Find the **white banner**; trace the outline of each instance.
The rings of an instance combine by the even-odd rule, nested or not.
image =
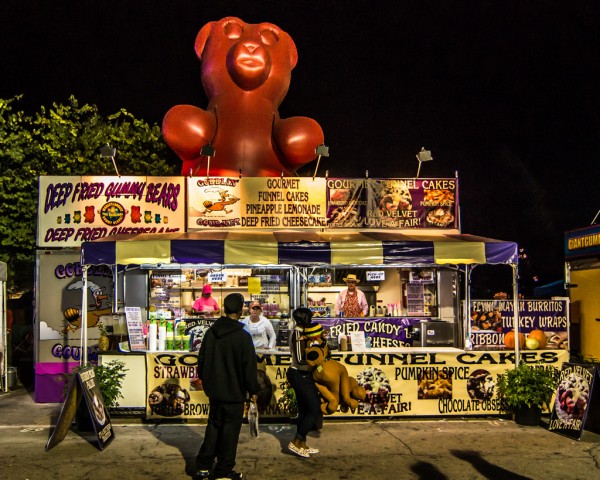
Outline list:
[[[37,245],[41,247],[77,247],[83,242],[118,234],[126,234],[182,232],[185,230],[185,186],[183,177],[107,176],[46,176],[39,179],[38,226]]]

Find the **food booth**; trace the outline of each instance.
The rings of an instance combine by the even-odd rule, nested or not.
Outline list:
[[[349,351],[333,350],[333,357],[343,363],[360,384],[369,386],[369,397],[354,411],[334,414],[342,416],[364,416],[496,414],[500,409],[493,391],[495,377],[515,364],[515,351],[495,346],[488,350],[465,348],[465,341],[470,332],[471,321],[465,322],[460,300],[456,294],[460,289],[460,277],[475,263],[500,263],[510,265],[516,263],[517,249],[516,244],[466,235],[404,235],[388,232],[361,231],[353,232],[299,232],[281,231],[249,234],[230,232],[152,236],[119,240],[100,240],[82,244],[82,267],[103,264],[139,265],[154,271],[158,268],[170,272],[212,269],[222,272],[257,271],[259,275],[271,268],[288,274],[282,275],[279,294],[289,293],[289,308],[307,303],[309,296],[339,289],[334,278],[347,271],[382,272],[376,294],[393,288],[402,306],[399,311],[360,318],[334,318],[318,314],[317,318],[334,338],[344,334],[358,339],[357,332],[367,333],[372,343],[370,348],[357,345]],[[207,416],[208,400],[196,386],[195,353],[187,351],[146,352],[146,397],[145,412],[148,419],[174,416],[192,418]],[[274,387],[274,394],[266,416],[289,416],[279,401],[285,389],[285,372],[291,360],[284,343],[280,342],[277,351],[257,351],[258,357]],[[409,282],[411,276],[402,274],[406,270],[415,273],[427,272],[428,281],[435,280],[436,301],[430,310],[416,307],[412,311],[409,301],[402,302],[402,277]],[[567,359],[567,351],[546,349],[521,352],[522,361],[547,365],[558,365]],[[177,390],[182,403],[179,408],[153,405],[147,401],[156,392],[163,394],[167,388]],[[227,284],[226,278],[222,286],[212,287],[219,297],[233,290],[243,293],[246,299],[254,298],[250,288]],[[288,303],[282,302],[284,310],[273,315],[279,335],[289,328]],[[116,358],[127,359],[128,353],[109,352],[101,355],[103,362]],[[328,276],[317,271],[331,271],[332,285],[327,285]],[[541,310],[554,316],[549,305],[542,305]],[[450,325],[451,334],[436,326]],[[267,297],[273,295],[273,285],[267,287]],[[510,305],[502,305],[509,316]],[[144,385],[137,377],[138,388]],[[193,321],[194,328],[198,328],[198,321]]]
[[[277,349],[256,351],[272,390],[265,417],[290,417],[285,401],[286,372],[291,360],[286,343],[294,307],[308,306],[328,332],[332,357],[342,362],[369,394],[358,408],[335,416],[477,415],[501,413],[494,389],[497,376],[521,361],[559,367],[569,356],[564,343],[550,342],[543,348],[526,350],[520,344],[508,349],[503,339],[513,329],[526,335],[533,330],[543,330],[548,339],[565,337],[568,327],[567,300],[538,301],[518,299],[517,276],[518,252],[516,243],[460,234],[458,215],[458,179],[199,178],[103,177],[43,179],[39,206],[50,205],[38,231],[50,247],[61,241],[65,248],[45,248],[39,252],[37,315],[40,330],[36,371],[36,401],[52,401],[58,394],[64,374],[80,363],[121,359],[127,368],[119,409],[141,414],[148,418],[206,418],[209,404],[197,380],[196,351],[212,318],[192,311],[191,304],[208,282],[218,303],[230,292],[240,292],[247,302],[258,300],[277,332]],[[482,264],[511,270],[512,299],[470,298],[472,271]],[[336,318],[332,306],[349,273],[356,275],[369,303],[368,315],[358,318]],[[95,224],[74,226],[68,232],[64,222],[88,207],[107,214],[94,217]],[[143,186],[167,184],[166,195],[177,208],[157,213],[157,189],[148,197]],[[411,208],[387,213],[380,208],[387,196],[409,198]],[[95,198],[57,195],[57,185],[74,193],[80,184],[97,185]],[[110,351],[98,350],[99,321],[110,329]],[[58,294],[44,278],[63,282]],[[62,298],[57,314],[50,315],[52,303]],[[122,224],[106,226],[115,222],[120,208]],[[53,361],[39,362],[44,352]],[[61,202],[48,202],[48,197],[61,198]]]

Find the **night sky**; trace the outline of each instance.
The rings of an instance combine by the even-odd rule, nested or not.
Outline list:
[[[96,104],[104,115],[125,108],[139,118],[158,124],[173,105],[188,103],[204,108],[207,102],[200,83],[199,62],[192,47],[198,30],[206,23],[232,14],[249,23],[272,22],[290,34],[298,47],[299,58],[287,97],[280,108],[281,117],[307,116],[319,121],[331,156],[321,161],[320,174],[343,177],[392,177],[414,177],[418,164],[415,155],[423,146],[431,151],[435,161],[422,164],[421,177],[453,177],[457,171],[460,181],[462,232],[518,242],[528,253],[541,283],[563,278],[563,232],[589,225],[600,207],[597,182],[600,147],[600,7],[597,1],[528,1],[280,0],[276,1],[224,0],[78,0],[2,0],[0,6],[2,63],[0,99],[25,94],[21,107],[33,112],[43,105],[66,101],[72,93],[82,103]],[[312,176],[314,161],[298,173]]]

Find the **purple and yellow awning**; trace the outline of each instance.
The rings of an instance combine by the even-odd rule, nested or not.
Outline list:
[[[81,253],[83,265],[200,264],[265,265],[427,265],[505,263],[515,265],[518,261],[518,249],[516,243],[463,234],[408,234],[386,231],[366,231],[307,231],[241,232],[227,231],[192,233],[142,235],[124,238],[114,237],[83,243]]]

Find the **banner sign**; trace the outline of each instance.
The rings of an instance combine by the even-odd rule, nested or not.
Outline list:
[[[325,196],[325,179],[321,178],[257,177],[234,178],[216,177],[208,178],[194,177],[188,179],[188,230],[192,231],[196,229],[240,227],[281,229],[294,228],[322,228],[327,226]]]
[[[579,440],[584,429],[598,432],[598,425],[594,422],[588,421],[595,417],[590,414],[593,407],[592,397],[598,397],[600,393],[594,393],[600,386],[600,376],[595,366],[589,365],[564,363],[560,375],[548,430]]]
[[[327,213],[328,227],[351,228],[380,228],[413,229],[427,228],[442,229],[458,229],[458,179],[353,179],[331,178],[327,182]]]
[[[39,179],[38,222],[37,246],[42,247],[77,247],[83,242],[118,234],[129,234],[183,232],[185,228],[184,204],[185,200],[184,177],[96,176],[43,176]]]
[[[519,331],[527,336],[532,330],[540,330],[544,332],[547,342],[545,349],[563,349],[568,350],[568,327],[569,323],[568,298],[563,299],[541,300],[519,300]],[[471,307],[470,339],[473,349],[483,349],[504,346],[504,335],[514,329],[514,304],[512,300],[472,300]]]
[[[386,348],[409,347],[413,345],[413,340],[411,336],[412,329],[412,325],[417,324],[424,319],[420,318],[407,318],[385,317],[363,318],[350,319],[346,318],[328,318],[315,316],[314,321],[320,323],[332,338],[339,338],[340,335],[350,336],[353,332],[360,331],[369,336],[371,340],[371,344],[372,348]]]
[[[354,379],[367,390],[367,397],[354,409],[344,412],[338,411],[333,416],[363,417],[477,415],[494,415],[502,413],[504,409],[496,395],[495,386],[499,375],[514,367],[514,352],[507,351],[467,352],[463,351],[443,352],[424,352],[404,351],[380,352],[332,352],[332,358],[342,363]],[[147,418],[154,419],[164,417],[207,418],[209,410],[209,402],[198,378],[196,353],[164,353],[147,354]],[[273,395],[262,416],[269,417],[288,417],[292,414],[281,400],[288,387],[285,374],[291,363],[290,354],[258,353],[257,360],[265,366],[265,383]],[[523,352],[521,361],[533,364],[539,363],[558,368],[568,359],[568,351],[544,351]]]
[[[188,230],[215,228],[265,228],[276,229],[299,228],[345,228],[458,229],[458,179],[362,179],[278,177],[250,177],[238,178],[216,177],[188,177]]]
[[[596,255],[600,253],[600,225],[593,225],[588,227],[572,231],[565,232],[564,243],[564,248],[565,258],[569,259],[578,257]]]

